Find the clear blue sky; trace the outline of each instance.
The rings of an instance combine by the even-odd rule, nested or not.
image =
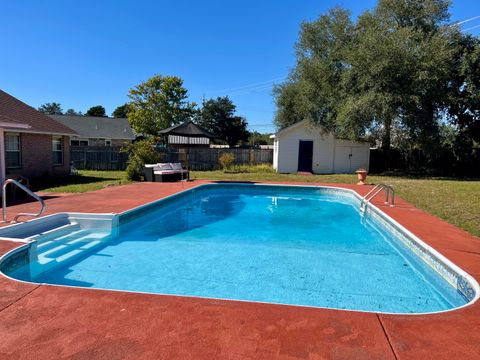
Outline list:
[[[118,106],[127,101],[127,92],[133,86],[155,74],[176,75],[183,78],[192,100],[200,103],[203,95],[207,97],[229,95],[237,106],[237,114],[247,117],[251,130],[273,132],[274,105],[271,92],[272,80],[281,81],[294,64],[294,44],[297,38],[300,23],[305,20],[312,20],[337,4],[350,9],[355,16],[365,9],[376,5],[374,0],[314,1],[243,0],[239,1],[194,1],[178,0],[172,1],[74,0],[0,0],[0,31],[1,35],[0,56],[0,88],[35,107],[47,102],[60,102],[64,110],[71,108],[85,112],[89,107],[100,104],[105,106],[109,114]],[[455,0],[452,9],[452,21],[459,21],[480,15],[480,0]],[[462,25],[466,29],[480,24],[480,18]],[[468,30],[479,35],[480,27]]]

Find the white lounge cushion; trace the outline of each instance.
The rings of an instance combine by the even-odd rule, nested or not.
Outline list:
[[[145,164],[144,166],[147,168],[154,168],[158,166],[158,164]]]
[[[155,166],[155,170],[163,171],[170,170],[170,171],[173,170],[173,169],[170,163],[158,163],[157,166],[156,168]]]
[[[170,163],[171,166],[173,170],[183,170],[181,163]]]
[[[165,175],[174,174],[177,172],[173,170],[155,170],[154,173],[156,175]]]

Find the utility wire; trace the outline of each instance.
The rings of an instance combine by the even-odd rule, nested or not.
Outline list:
[[[210,94],[242,94],[249,93],[260,90],[268,89],[272,87],[273,83],[268,83],[266,84],[260,85],[253,87],[240,89],[232,90],[226,90],[214,93],[213,92]]]
[[[273,83],[272,84],[268,84],[260,87],[254,88],[249,89],[237,92],[232,92],[232,95],[237,96],[239,96],[257,92],[259,92],[272,89]]]
[[[248,84],[242,86],[231,88],[227,88],[225,89],[208,91],[206,92],[207,94],[218,93],[228,93],[240,91],[252,90],[258,88],[262,88],[266,86],[271,86],[274,82],[283,80],[287,77],[284,76],[282,77],[275,78],[268,80],[267,80],[260,82]]]
[[[480,18],[480,16],[476,16],[459,22],[453,23],[452,26],[455,25],[459,25],[475,20]]]
[[[249,112],[264,113],[270,113],[274,111],[274,109],[270,110],[250,108],[246,107],[242,107],[242,110],[245,111]]]
[[[461,30],[463,31],[465,31],[474,30],[472,29],[480,28],[480,25],[475,25],[477,26],[470,27],[466,29]]]

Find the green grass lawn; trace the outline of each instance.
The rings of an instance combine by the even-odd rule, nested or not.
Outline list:
[[[71,192],[78,193],[96,190],[106,187],[131,183],[132,182],[126,179],[124,171],[104,171],[80,170],[78,175],[65,177],[67,178],[51,179],[33,184],[31,188],[35,191],[54,192]]]
[[[438,178],[434,177],[426,178],[417,178],[402,176],[382,176],[377,175],[366,178],[369,183],[375,183],[384,182],[393,186],[397,195],[412,203],[419,208],[439,217],[475,235],[480,237],[480,179],[465,180],[461,179]],[[196,171],[191,173],[191,179],[227,180],[232,181],[287,181],[337,183],[357,183],[356,175],[324,175],[304,176],[293,174],[277,174],[264,167],[252,170],[258,172],[240,173],[226,173],[222,171],[210,171],[202,172]],[[100,189],[109,186],[131,183],[125,179],[125,173],[121,171],[80,171],[79,176],[72,176],[62,180],[52,180],[33,187],[35,191],[56,192],[84,192]]]
[[[480,179],[454,179],[433,177],[425,178],[417,178],[402,176],[382,176],[377,175],[366,178],[368,183],[386,183],[393,186],[396,194],[419,208],[439,217],[475,235],[480,237]],[[195,179],[225,180],[234,181],[288,181],[338,183],[354,183],[358,181],[355,174],[316,175],[310,176],[304,176],[293,174],[278,174],[270,172],[248,173],[225,173],[221,171],[208,171],[204,172],[193,172],[191,177]]]

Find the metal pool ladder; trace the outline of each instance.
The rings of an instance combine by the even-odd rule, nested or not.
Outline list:
[[[41,216],[44,212],[46,206],[44,200],[28,188],[17,181],[12,179],[7,179],[3,182],[2,193],[2,198],[3,222],[7,222],[7,217],[6,194],[6,189],[7,185],[11,183],[21,189],[36,200],[41,204],[41,210],[37,213],[18,213],[14,218],[13,222],[18,222],[18,218],[22,216],[26,216],[37,217]]]
[[[395,195],[393,187],[390,185],[379,183],[373,188],[362,198],[360,206],[360,210],[361,214],[364,214],[368,203],[383,190],[384,190],[386,195],[385,204],[390,204],[390,206],[394,206]],[[391,192],[391,197],[390,195]]]

